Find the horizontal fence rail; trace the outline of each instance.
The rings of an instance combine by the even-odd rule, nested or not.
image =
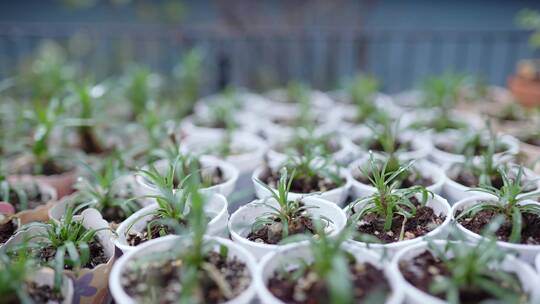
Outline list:
[[[321,29],[299,30],[272,28],[260,28],[241,33],[209,28],[187,28],[114,24],[100,25],[91,24],[23,23],[0,23],[0,77],[6,77],[12,74],[18,65],[25,61],[44,40],[52,40],[71,49],[75,48],[74,57],[84,63],[87,72],[100,76],[106,76],[119,71],[128,63],[134,61],[161,71],[168,71],[181,60],[182,54],[192,47],[198,47],[204,54],[204,70],[207,80],[203,91],[210,92],[229,83],[256,89],[261,89],[285,83],[291,79],[304,80],[321,89],[331,89],[341,80],[349,77],[360,71],[372,74],[381,79],[385,90],[393,92],[409,88],[428,76],[450,71],[466,73],[482,77],[486,82],[503,85],[514,70],[518,60],[538,55],[528,47],[529,32],[516,30],[467,31],[443,30],[414,31],[394,29],[376,29],[348,30],[328,28]]]

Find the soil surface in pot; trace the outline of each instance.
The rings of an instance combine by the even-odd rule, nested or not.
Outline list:
[[[167,235],[175,233],[175,228],[168,225],[161,223],[155,221],[160,221],[160,217],[155,216],[147,223],[154,222],[150,224],[149,230],[146,225],[144,231],[136,231],[132,228],[127,234],[126,239],[127,243],[131,246],[136,246],[149,240],[161,237]],[[188,223],[184,219],[178,224],[183,227],[186,227]]]
[[[202,181],[202,185],[206,187],[214,186],[220,184],[224,183],[225,181],[224,175],[222,169],[219,167],[209,167],[201,169],[200,174],[201,172],[200,180]],[[178,176],[174,176],[173,180],[173,184],[174,188],[179,188],[182,181],[178,179]],[[190,170],[186,170],[185,172],[190,172]]]
[[[411,143],[411,142],[406,141],[396,140],[393,150],[396,151],[404,151],[408,152],[413,151],[413,147]],[[385,152],[385,150],[381,143],[377,140],[373,140],[371,141],[370,141],[367,148],[372,151],[379,152]],[[362,141],[359,141],[360,144],[362,144]],[[357,141],[354,142],[357,143]]]
[[[40,172],[36,174],[35,167],[35,162],[27,162],[20,166],[16,167],[15,171],[17,174],[40,175],[50,176],[63,174],[73,170],[73,168],[59,163],[53,160],[47,160],[43,165]]]
[[[325,192],[334,189],[340,186],[335,182],[329,178],[316,175],[310,178],[301,176],[295,176],[291,185],[290,192],[298,193],[302,193]],[[276,189],[280,177],[279,173],[267,167],[263,170],[259,176],[259,179],[264,183],[271,187],[272,189]],[[345,182],[343,179],[343,183]]]
[[[281,300],[286,303],[305,304],[331,303],[330,293],[324,278],[320,278],[315,272],[308,270],[303,273],[301,277],[296,277],[294,273],[296,269],[284,273],[276,272],[269,280],[267,284],[268,288],[272,294]],[[353,291],[354,302],[359,303],[383,303],[385,299],[390,292],[390,286],[385,277],[383,272],[372,265],[368,263],[358,263],[352,262],[349,266]]]
[[[404,218],[400,215],[395,215],[393,219],[391,228],[388,232],[384,230],[384,218],[374,213],[369,213],[357,222],[357,231],[360,233],[375,237],[384,243],[391,243],[400,241],[400,234],[402,230]],[[411,198],[411,202],[417,206],[417,208],[415,216],[406,220],[404,228],[403,240],[408,240],[423,236],[439,226],[444,222],[446,216],[440,215],[436,215],[432,208],[425,206],[421,207],[415,198]]]
[[[9,198],[8,202],[15,208],[16,212],[33,209],[38,207],[50,201],[53,198],[46,194],[42,193],[41,189],[37,183],[31,182],[23,182],[21,183],[17,183],[11,186],[9,193]],[[27,199],[22,199],[24,195]]]
[[[473,187],[477,187],[480,185],[480,181],[479,177],[471,172],[472,171],[460,169],[461,170],[452,172],[452,171],[448,172],[448,175],[451,179],[460,184],[471,188]],[[497,174],[490,177],[492,186],[498,189],[502,188],[503,184],[502,178],[500,174]],[[537,189],[536,185],[530,180],[524,179],[526,180],[522,180],[523,192],[529,192],[533,191]]]
[[[450,276],[450,272],[444,263],[426,250],[426,251],[410,260],[400,261],[399,266],[401,273],[408,282],[417,288],[429,294],[430,294],[430,287],[435,281],[437,277],[441,276],[446,277]],[[468,286],[468,288],[460,291],[460,303],[465,304],[475,304],[492,298],[491,295],[473,286]],[[431,294],[439,298],[445,299],[445,294]],[[501,286],[503,282],[493,282],[497,287],[497,285]],[[520,289],[518,292],[522,292]]]
[[[88,243],[90,257],[88,262],[80,267],[92,269],[101,264],[106,264],[109,259],[106,255],[102,244],[95,240]],[[56,253],[56,249],[51,246],[38,249],[37,258],[45,262],[54,262]],[[73,269],[72,265],[66,264],[64,268],[69,270]]]
[[[413,187],[414,186],[422,186],[427,187],[435,184],[432,178],[421,174],[415,170],[398,179],[400,183],[399,187],[400,189]],[[361,172],[357,172],[353,175],[355,179],[360,182],[367,185],[371,185],[371,181],[368,179],[373,176],[368,177]]]
[[[250,232],[247,236],[248,240],[259,243],[272,244],[278,244],[283,238],[283,224],[279,218],[272,218],[273,222],[264,225],[256,230]],[[303,234],[316,235],[316,229],[313,221],[308,214],[300,214],[292,218],[294,219],[290,221],[288,225],[288,236],[299,234]]]
[[[522,227],[520,243],[530,245],[540,245],[540,216],[529,213],[522,213]],[[493,210],[483,210],[480,211],[472,217],[466,216],[458,219],[458,221],[462,226],[471,231],[480,235],[483,229],[498,216],[501,214]],[[508,242],[512,229],[512,221],[506,218],[505,221],[497,231],[496,236],[498,240]]]
[[[180,259],[161,259],[158,257],[147,259],[140,263],[130,263],[122,274],[121,283],[126,293],[138,302],[148,302],[152,303],[169,304],[178,303],[180,294],[182,287],[182,269],[183,261]],[[208,271],[199,269],[199,273],[198,282],[195,286],[193,295],[196,299],[195,303],[222,303],[237,296],[247,289],[251,281],[249,271],[246,265],[235,257],[231,258],[225,257],[215,252],[210,252],[204,259],[208,269],[210,268],[223,279],[228,288],[227,295],[223,290],[218,287],[215,280],[211,278]],[[151,299],[147,298],[152,294],[156,294],[157,299]]]
[[[462,154],[463,152],[464,151],[460,151],[458,147],[453,143],[449,142],[448,143],[444,142],[446,143],[436,143],[434,144],[436,148],[445,152],[455,154]],[[486,143],[482,143],[482,144],[473,146],[472,155],[477,156],[484,154],[488,149],[488,145]],[[501,153],[505,151],[509,148],[506,144],[498,144],[495,149],[495,153]]]
[[[17,219],[13,219],[6,222],[7,223],[0,224],[0,244],[4,243],[14,234],[18,227],[16,220]]]
[[[39,285],[34,282],[26,282],[26,289],[29,295],[35,303],[61,303],[64,299],[63,295],[59,292],[55,291],[51,286],[45,285]],[[9,299],[6,303],[18,303],[18,301],[10,302]]]

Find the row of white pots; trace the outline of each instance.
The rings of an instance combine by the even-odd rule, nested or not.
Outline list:
[[[271,276],[279,269],[293,269],[302,263],[309,262],[313,259],[308,243],[299,243],[286,245],[268,254],[257,264],[249,252],[229,240],[217,237],[208,237],[207,240],[215,242],[214,250],[218,250],[218,245],[227,246],[229,254],[245,264],[249,271],[250,283],[248,287],[236,297],[226,303],[232,304],[251,303],[257,297],[262,304],[279,304],[284,303],[269,291],[267,284]],[[429,249],[428,242],[422,241],[402,249],[394,257],[388,266],[384,266],[379,255],[365,249],[349,244],[344,244],[344,250],[349,251],[359,263],[369,263],[383,270],[386,279],[392,288],[386,299],[385,304],[416,303],[441,304],[446,302],[417,288],[405,279],[399,268],[400,262],[412,259]],[[121,284],[121,278],[128,264],[133,262],[138,258],[147,257],[159,252],[170,251],[187,239],[176,236],[166,236],[149,242],[136,250],[122,256],[113,267],[109,281],[110,290],[116,302],[123,303],[136,303],[133,299],[127,294]],[[540,278],[530,266],[512,256],[508,256],[501,265],[492,265],[496,269],[515,274],[521,283],[524,292],[528,294],[530,303],[537,303],[540,299],[540,291],[536,288],[540,283]],[[448,241],[438,240],[431,243],[442,250]],[[463,243],[464,246],[473,246],[473,243]]]

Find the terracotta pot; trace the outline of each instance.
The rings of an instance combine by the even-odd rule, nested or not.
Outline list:
[[[540,81],[530,80],[525,79],[515,76],[509,78],[508,82],[508,86],[511,91],[518,101],[524,106],[529,107],[540,106]]]

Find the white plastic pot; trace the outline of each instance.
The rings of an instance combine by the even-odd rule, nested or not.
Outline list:
[[[345,183],[341,186],[324,192],[319,192],[315,194],[289,192],[289,199],[295,199],[307,196],[308,195],[311,197],[318,197],[329,201],[334,203],[338,205],[343,205],[348,196],[350,185],[350,180],[348,177],[348,170],[340,170],[340,176],[344,179]],[[257,198],[262,199],[271,196],[271,194],[268,189],[259,184],[258,180],[260,180],[260,175],[265,168],[261,166],[254,171],[252,177],[253,184],[255,188],[255,193]],[[276,188],[272,190],[277,191]]]
[[[273,210],[268,205],[278,208],[279,204],[273,199],[266,200],[259,200],[253,201],[241,207],[231,215],[228,225],[232,240],[247,250],[257,258],[255,259],[260,259],[266,254],[284,246],[279,245],[259,243],[248,240],[247,236],[251,231],[252,226],[256,219]],[[346,216],[342,209],[330,202],[319,198],[311,197],[307,197],[302,200],[307,206],[315,206],[307,210],[312,217],[317,218],[323,216],[331,220],[329,232],[329,236],[333,236],[340,232],[346,225]]]
[[[127,236],[130,231],[141,231],[146,228],[147,223],[154,217],[150,213],[158,208],[158,203],[154,203],[133,214],[120,224],[117,230],[117,237],[114,244],[124,253],[126,253],[134,250],[143,244],[133,247],[127,243]],[[227,200],[223,195],[217,194],[211,194],[204,206],[205,214],[211,219],[208,224],[207,233],[209,235],[225,237],[228,235],[227,228],[227,222],[229,217]]]
[[[426,188],[435,194],[441,194],[446,179],[446,175],[440,168],[425,160],[421,160],[414,163],[413,167],[419,170],[423,175],[432,179],[434,183]],[[359,181],[354,177],[358,173],[362,173],[361,169],[369,160],[369,156],[354,162],[349,165],[349,172],[348,176],[351,180],[351,188],[353,196],[357,198],[368,196],[377,191],[371,184],[365,184]]]
[[[48,286],[54,289],[55,274],[53,270],[49,268],[40,268],[37,272],[33,273],[29,280],[35,283],[39,286]],[[65,275],[63,275],[61,290],[60,291],[63,297],[62,304],[71,304],[73,300],[74,290],[73,283],[71,279]]]
[[[536,272],[537,270],[539,277],[540,275],[540,255],[539,253],[536,257]]]
[[[273,295],[269,290],[267,286],[268,281],[276,271],[291,266],[291,269],[299,264],[299,261],[304,261],[310,263],[313,259],[309,244],[292,244],[283,247],[265,256],[261,261],[257,269],[256,284],[256,288],[259,299],[263,304],[284,304],[281,300]],[[358,263],[369,263],[380,269],[384,270],[386,278],[392,289],[392,292],[384,303],[386,304],[401,304],[404,298],[403,291],[397,288],[397,285],[392,277],[380,262],[380,257],[374,253],[368,250],[345,245],[343,248],[353,254]]]
[[[426,293],[415,287],[406,280],[401,273],[399,267],[399,262],[406,260],[410,260],[428,249],[428,242],[421,242],[412,246],[405,248],[396,254],[390,265],[390,273],[394,276],[399,288],[404,290],[406,299],[405,303],[410,304],[415,304],[419,303],[426,304],[443,304],[448,302]],[[540,286],[540,280],[532,268],[528,265],[512,256],[508,256],[501,264],[494,266],[499,269],[513,273],[517,276],[521,283],[524,291],[529,293],[531,297],[530,303],[539,303],[540,297],[538,286]],[[447,241],[439,240],[434,242],[435,245],[442,248]],[[471,244],[463,243],[464,246],[471,246]]]
[[[439,195],[435,195],[434,197],[429,199],[425,206],[431,207],[436,215],[444,215],[445,219],[442,224],[423,236],[408,240],[386,244],[378,243],[371,243],[361,242],[354,240],[350,240],[350,242],[359,246],[367,248],[379,253],[386,258],[390,258],[396,254],[400,250],[419,243],[425,238],[441,238],[443,239],[447,237],[453,217],[452,218],[451,208],[447,201]],[[367,203],[367,202],[354,205],[355,212],[359,212]],[[345,208],[345,211],[348,215],[348,210],[354,206],[350,205]]]
[[[49,218],[56,221],[60,221],[63,216],[64,216],[68,203],[72,200],[76,199],[78,192],[70,195],[63,198],[50,209],[48,213]],[[127,175],[118,179],[115,183],[115,187],[127,187],[130,186],[135,195],[135,190],[138,186],[133,175]],[[150,205],[150,200],[146,199],[140,199],[139,202],[143,203],[143,207]]]
[[[338,163],[343,164],[348,163],[352,157],[353,153],[352,144],[346,137],[337,135],[336,142],[339,147],[337,151],[332,154],[332,159]],[[287,141],[276,141],[271,144],[271,148],[268,150],[267,157],[268,162],[272,165],[278,165],[284,162],[288,157],[285,151],[282,151],[278,148],[285,146],[287,143]]]
[[[181,138],[195,134],[211,134],[217,132],[221,132],[225,130],[222,128],[216,128],[201,126],[196,124],[194,115],[191,115],[184,118],[180,123],[178,132]],[[253,131],[254,126],[254,122],[256,119],[252,113],[246,112],[238,112],[234,117],[235,122],[239,125],[240,128],[246,131]]]
[[[448,132],[432,135],[433,147],[429,156],[430,160],[442,166],[454,163],[462,163],[466,160],[464,155],[447,152],[437,148],[437,144],[448,143],[457,143],[463,138],[463,134],[459,132],[454,132],[448,131]],[[494,159],[498,161],[507,161],[519,153],[519,141],[515,138],[509,135],[501,135],[497,137],[499,142],[507,147],[505,151],[494,154]],[[478,162],[482,161],[482,156],[473,156],[473,162]]]
[[[228,196],[233,192],[236,182],[239,176],[239,171],[232,165],[227,162],[211,156],[202,156],[199,158],[203,168],[219,167],[222,172],[225,181],[223,183],[202,189],[203,192],[208,193],[216,193]],[[137,175],[136,180],[139,186],[136,190],[138,196],[158,194],[158,189],[141,175]],[[160,160],[153,164],[157,170],[164,173],[167,169],[168,164],[168,160]]]
[[[406,112],[401,118],[402,127],[414,129],[412,125],[432,122],[441,116],[440,109],[433,108],[435,109],[422,109]],[[485,122],[478,114],[470,112],[460,112],[452,110],[447,113],[449,119],[471,129],[480,129],[485,126]],[[441,132],[433,129],[420,127],[418,131],[431,135],[452,131],[452,128]]]
[[[238,169],[240,174],[248,173],[252,173],[258,166],[262,164],[263,157],[268,148],[264,140],[257,136],[247,132],[233,132],[231,144],[232,149],[238,148],[243,152],[225,157],[225,161],[231,164]],[[213,133],[193,133],[182,141],[181,147],[187,152],[198,154],[205,154],[220,157],[217,155],[212,155],[211,148],[219,144],[219,143],[225,136],[223,132],[215,132]]]
[[[186,243],[189,239],[185,237],[173,236],[167,236],[150,241],[140,246],[135,250],[123,255],[115,264],[111,272],[109,280],[109,286],[113,297],[116,303],[128,304],[132,304],[136,303],[134,299],[129,296],[124,290],[121,284],[121,278],[128,264],[133,262],[134,259],[151,256],[152,254],[172,250],[176,247]],[[219,251],[219,245],[225,245],[228,249],[228,254],[233,257],[244,263],[248,269],[251,277],[251,282],[247,289],[242,292],[238,297],[224,303],[229,304],[243,304],[251,303],[255,296],[255,292],[256,264],[252,256],[244,249],[227,239],[216,237],[206,237],[208,241],[216,242],[214,250]]]
[[[287,91],[284,89],[275,89],[268,92],[264,95],[270,102],[267,109],[279,109],[279,111],[289,111],[292,109],[299,109],[299,102],[291,103],[287,103]],[[320,91],[312,90],[309,97],[311,106],[316,110],[322,111],[330,109],[334,105],[334,101],[326,94]]]
[[[405,151],[396,153],[398,158],[404,160],[415,160],[427,158],[427,156],[431,153],[432,147],[431,141],[429,139],[425,134],[414,132],[403,132],[398,137],[399,140],[403,142],[410,142],[412,149],[411,151]],[[370,140],[373,135],[373,131],[371,129],[364,127],[360,127],[352,130],[347,134],[346,134],[351,140],[352,145],[356,158],[360,158],[367,154],[368,150],[365,148],[356,144],[355,141],[360,140],[365,141]]]
[[[497,245],[502,248],[515,252],[520,259],[532,265],[534,262],[536,257],[540,252],[540,245],[533,245],[509,243],[510,242],[497,241]],[[452,208],[452,214],[453,218],[456,218],[460,212],[476,204],[481,200],[494,200],[494,196],[484,195],[476,195],[457,202]],[[470,240],[476,242],[484,237],[471,231],[462,226],[459,222],[455,221],[455,223],[459,230]],[[524,204],[534,204],[538,205],[539,203],[531,200],[528,200],[521,203]]]
[[[452,166],[451,164],[448,164],[443,167],[443,171],[444,171],[447,177],[443,187],[444,196],[446,197],[451,205],[453,205],[457,202],[470,197],[481,192],[474,191],[469,187],[461,184],[453,180],[450,173]],[[540,180],[536,174],[530,170],[524,168],[524,176],[526,180],[534,181],[536,189],[528,193],[522,194],[524,195],[535,192],[540,190]]]
[[[342,134],[346,134],[349,130],[358,126],[359,125],[351,122],[355,120],[358,110],[356,105],[352,103],[337,103],[334,107],[329,114],[331,120],[339,122],[337,128]],[[382,111],[389,114],[389,116],[395,119],[401,116],[403,110],[393,102],[392,98],[388,95],[379,93],[374,97],[373,103]],[[346,92],[339,92],[337,93],[344,97],[336,97],[340,99],[348,98],[344,96]]]

